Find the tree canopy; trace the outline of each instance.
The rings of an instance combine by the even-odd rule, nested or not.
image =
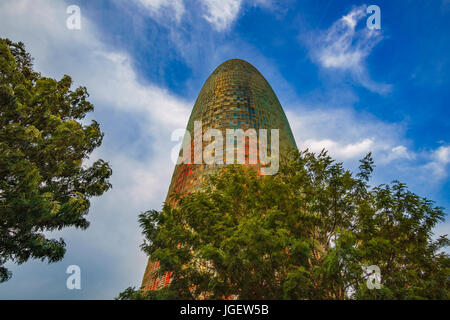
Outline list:
[[[165,203],[161,211],[151,210],[141,214],[139,219],[145,238],[142,248],[153,261],[160,261],[160,272],[173,271],[170,285],[159,290],[144,292],[130,287],[119,295],[118,299],[222,299],[232,297],[242,299],[449,299],[450,269],[450,257],[441,250],[450,243],[445,236],[435,239],[432,232],[434,226],[445,218],[443,210],[432,202],[413,193],[402,183],[395,181],[391,184],[371,187],[369,182],[374,166],[371,154],[362,159],[358,174],[354,174],[344,169],[342,163],[335,162],[325,151],[316,154],[306,151],[293,151],[289,159],[282,164],[278,175],[261,177],[252,169],[237,165],[224,167],[209,177],[202,189],[184,196],[176,195],[171,202],[176,205]],[[381,289],[369,289],[367,283],[369,275],[364,267],[376,265],[381,271]]]
[[[94,107],[88,100],[88,92],[84,86],[71,90],[72,80],[66,74],[60,81],[45,77],[33,70],[32,58],[26,51],[23,43],[14,43],[7,39],[0,39],[0,282],[7,280],[12,274],[3,266],[8,260],[19,264],[33,258],[54,262],[63,258],[65,251],[64,239],[48,239],[44,232],[70,227],[87,228],[89,224],[85,217],[88,213],[91,197],[101,195],[111,187],[108,179],[112,172],[107,162],[99,160],[88,166],[83,163],[95,149],[101,145],[103,135],[96,120],[86,125],[82,120]]]

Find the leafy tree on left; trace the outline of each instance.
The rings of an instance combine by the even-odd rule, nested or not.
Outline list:
[[[94,109],[93,105],[87,101],[88,93],[84,86],[71,90],[72,80],[66,74],[60,81],[44,77],[33,69],[32,58],[25,50],[23,43],[14,43],[7,39],[0,39],[0,283],[11,278],[11,272],[3,265],[9,261],[21,264],[32,258],[50,262],[60,261],[65,253],[65,243],[63,239],[56,240],[46,238],[45,232],[72,226],[84,229],[90,225],[84,216],[88,214],[91,196],[99,196],[112,187],[108,179],[113,173],[108,163],[102,160],[95,161],[90,167],[83,164],[83,160],[88,159],[93,150],[101,145],[103,135],[97,122],[93,121],[89,125],[81,123],[87,113]]]

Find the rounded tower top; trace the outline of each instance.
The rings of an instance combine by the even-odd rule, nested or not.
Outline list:
[[[265,129],[270,133],[272,129],[279,129],[279,154],[283,159],[289,148],[296,148],[296,144],[287,119],[279,101],[271,86],[259,71],[247,61],[240,59],[230,59],[219,65],[211,74],[205,82],[194,105],[187,127],[187,131],[191,137],[202,137],[210,129],[219,129],[225,138],[227,129],[241,129],[245,131],[252,129],[259,133],[260,129]],[[217,165],[196,164],[192,162],[188,164],[180,164],[176,166],[168,194],[168,198],[175,191],[183,193],[199,188],[204,177],[209,173],[217,170]],[[195,149],[193,144],[191,150],[191,161],[194,161],[193,153]],[[207,143],[203,143],[201,147],[203,152]]]
[[[241,59],[229,59],[224,62],[217,67],[212,73],[212,75],[217,73],[224,72],[235,69],[248,70],[252,70],[250,71],[256,72],[262,76],[259,72],[253,65],[246,61]]]

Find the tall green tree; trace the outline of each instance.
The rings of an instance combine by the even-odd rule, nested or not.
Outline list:
[[[140,221],[146,240],[142,247],[152,260],[161,262],[161,272],[173,271],[172,283],[159,291],[143,292],[129,288],[119,295],[118,299],[196,299],[200,298],[221,299],[233,296],[242,299],[450,299],[450,259],[441,249],[450,243],[445,236],[433,241],[432,227],[444,219],[444,212],[431,201],[408,191],[405,185],[399,182],[373,187],[368,184],[374,165],[370,154],[362,159],[359,172],[354,175],[337,163],[324,151],[317,155],[309,152],[293,151],[292,156],[281,166],[278,175],[261,177],[253,170],[242,166],[227,166],[208,178],[202,190],[182,197],[175,196],[175,207],[166,203],[161,212],[151,210],[140,215]],[[367,282],[376,283],[363,267],[377,265],[381,273],[381,289],[369,289]]]
[[[93,121],[89,124],[83,124],[82,120],[94,107],[87,99],[89,94],[84,86],[71,91],[72,79],[66,75],[59,81],[45,77],[33,70],[32,59],[25,49],[23,43],[14,43],[7,39],[0,39],[0,282],[7,280],[12,274],[3,266],[8,260],[19,264],[33,258],[54,262],[63,258],[65,251],[64,239],[47,239],[44,232],[70,227],[87,228],[89,223],[86,219],[90,205],[89,198],[101,195],[112,186],[107,182],[112,172],[107,162],[99,159],[90,166],[83,165],[83,160],[87,159],[93,150],[101,145],[103,135],[97,122]]]

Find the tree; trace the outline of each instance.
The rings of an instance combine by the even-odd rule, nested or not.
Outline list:
[[[99,160],[88,166],[83,164],[93,150],[101,145],[103,135],[96,121],[85,125],[81,122],[87,113],[93,110],[93,105],[87,101],[88,93],[84,86],[71,91],[72,79],[65,74],[60,81],[44,77],[33,70],[32,59],[25,49],[23,43],[14,43],[7,39],[0,39],[0,282],[10,279],[11,273],[3,266],[8,260],[19,264],[33,258],[54,262],[62,259],[65,252],[64,240],[47,239],[44,232],[71,226],[86,229],[90,223],[85,219],[90,205],[89,198],[101,195],[111,187],[108,179],[112,172],[107,162]]]
[[[293,151],[288,161],[282,164],[278,175],[261,177],[252,169],[241,166],[227,166],[210,176],[202,189],[182,197],[174,196],[175,206],[165,203],[161,212],[151,210],[140,215],[140,221],[146,241],[141,247],[153,261],[160,261],[161,272],[173,271],[172,283],[161,290],[146,292],[128,288],[118,299],[196,299],[200,298],[219,299],[230,297],[247,299],[449,299],[450,259],[441,249],[450,243],[445,236],[433,241],[432,228],[444,218],[444,212],[431,201],[420,197],[407,190],[406,186],[399,182],[373,187],[368,184],[374,165],[370,153],[362,160],[359,172],[355,175],[343,169],[342,163],[337,163],[323,151],[318,155],[305,151]],[[381,289],[369,290],[366,283],[369,276],[362,267],[377,265],[381,272]]]

